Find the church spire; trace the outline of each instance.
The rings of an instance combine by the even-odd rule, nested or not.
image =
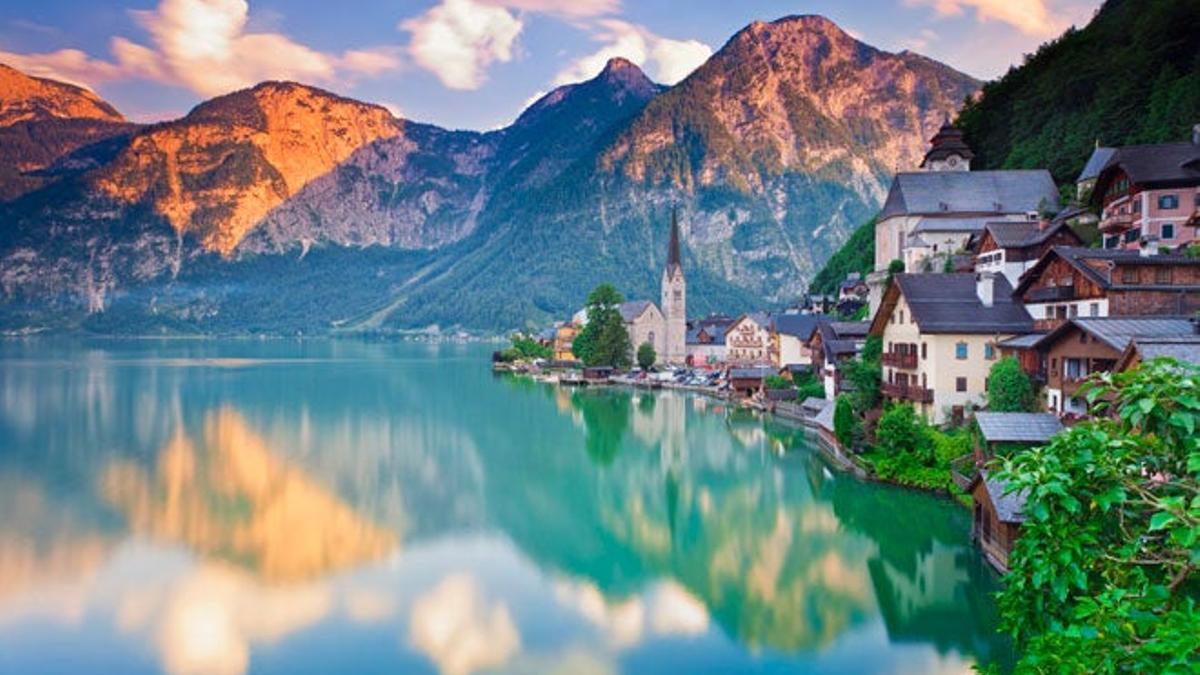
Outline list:
[[[672,214],[670,238],[667,265],[668,270],[671,271],[675,268],[681,267],[681,262],[679,232],[677,214],[677,207],[673,205],[672,210]]]

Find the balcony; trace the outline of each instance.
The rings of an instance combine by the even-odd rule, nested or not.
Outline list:
[[[919,403],[933,403],[933,391],[930,389],[913,385],[882,383],[881,388],[881,392],[886,396],[894,399],[903,400]]]
[[[1076,294],[1074,285],[1066,285],[1062,286],[1053,286],[1041,287],[1033,289],[1027,294],[1027,302],[1067,301],[1076,299]]]
[[[1133,224],[1135,215],[1126,213],[1117,213],[1106,217],[1101,220],[1098,226],[1101,232],[1111,234],[1123,231],[1130,228]]]
[[[907,353],[895,352],[886,352],[881,355],[881,365],[904,369],[915,369],[917,366],[917,354],[914,352]]]

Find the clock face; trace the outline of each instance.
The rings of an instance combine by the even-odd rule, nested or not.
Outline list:
[[[958,162],[958,157],[952,154],[948,159],[948,164],[951,168],[957,166]]]

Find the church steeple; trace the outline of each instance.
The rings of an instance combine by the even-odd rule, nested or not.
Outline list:
[[[921,163],[920,168],[926,171],[968,171],[970,167],[970,160],[975,156],[965,141],[963,132],[953,125],[948,115],[946,115],[943,124],[937,133],[931,140],[931,146]]]
[[[670,238],[667,263],[667,270],[670,275],[677,269],[681,269],[681,261],[679,231],[677,213],[677,207],[673,206],[672,212]]]

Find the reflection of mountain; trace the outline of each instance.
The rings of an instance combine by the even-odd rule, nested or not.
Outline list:
[[[281,459],[232,410],[222,410],[208,419],[202,440],[197,444],[180,434],[162,449],[153,474],[130,462],[116,462],[100,476],[102,496],[126,516],[133,531],[187,543],[192,549],[248,567],[270,581],[308,578],[382,557],[398,547],[398,535],[366,521],[314,479]]]

